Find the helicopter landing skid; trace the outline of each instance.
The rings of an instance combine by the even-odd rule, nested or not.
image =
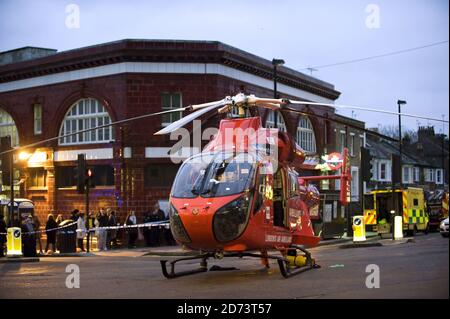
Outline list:
[[[305,254],[302,256],[306,258],[305,265],[303,266],[297,266],[293,265],[285,258],[277,258],[278,263],[281,273],[284,278],[288,278],[309,270],[314,269],[320,268],[320,265],[316,264],[314,259],[311,257],[311,253],[301,246],[293,245],[289,248],[299,250]]]
[[[301,267],[290,265],[289,261],[285,257],[281,257],[264,254],[259,254],[242,252],[238,252],[222,254],[219,258],[217,254],[210,252],[194,256],[177,259],[170,262],[170,273],[167,269],[167,264],[168,260],[160,260],[163,276],[169,279],[195,274],[208,271],[207,266],[207,258],[221,259],[225,257],[236,257],[240,258],[245,257],[249,257],[273,259],[277,260],[281,273],[284,278],[288,278],[310,269],[320,268],[311,257],[311,255],[307,250],[300,246],[293,246],[289,247],[300,250],[301,250],[306,258],[306,264]],[[201,259],[200,267],[196,269],[179,272],[175,272],[175,265],[177,262],[189,260],[194,260],[196,259]],[[230,268],[225,270],[234,270]]]
[[[207,253],[208,254],[203,254],[195,256],[182,258],[178,259],[175,260],[170,262],[170,272],[167,271],[167,260],[160,260],[162,271],[165,278],[171,279],[183,276],[185,276],[208,271],[207,270],[207,258],[213,256],[213,254]],[[195,259],[201,259],[200,266],[199,268],[191,270],[179,272],[177,274],[175,271],[175,264],[180,261],[193,260]]]

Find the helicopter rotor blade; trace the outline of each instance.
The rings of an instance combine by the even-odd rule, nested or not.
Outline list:
[[[379,109],[355,106],[326,103],[322,103],[303,101],[290,100],[286,100],[285,103],[291,104],[306,105],[327,106],[335,108],[350,109],[365,111],[370,112],[382,113],[394,115],[400,115],[408,117],[418,118],[440,122],[449,123],[449,121],[447,120],[435,118],[412,114],[406,113],[401,113],[390,111]]]
[[[153,134],[158,135],[168,134],[175,131],[180,128],[199,117],[208,112],[215,109],[219,108],[228,103],[232,103],[228,97],[223,100],[201,104],[189,106],[184,109],[189,110],[196,110],[196,111],[174,122]]]

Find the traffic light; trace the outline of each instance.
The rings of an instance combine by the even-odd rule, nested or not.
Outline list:
[[[11,183],[10,179],[11,171],[12,156],[13,156],[12,152],[7,152],[9,153],[2,154],[1,157],[2,185],[10,185]],[[11,144],[11,137],[9,136],[5,136],[0,138],[0,152],[4,153],[2,152],[8,151],[12,149]]]
[[[86,172],[86,186],[90,188],[95,188],[94,175],[93,169],[89,168],[88,168]]]
[[[86,180],[86,165],[85,154],[78,154],[77,164],[76,173],[76,180],[77,192],[80,194],[84,194],[85,190]]]
[[[372,161],[373,159],[368,148],[362,147],[361,146],[360,153],[360,157],[362,176],[362,180],[368,182],[372,179],[373,175],[372,173],[373,165]]]

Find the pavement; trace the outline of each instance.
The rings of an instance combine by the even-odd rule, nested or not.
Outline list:
[[[105,251],[100,251],[94,250],[89,252],[63,253],[58,252],[51,254],[38,254],[38,258],[0,258],[0,263],[11,262],[17,262],[21,261],[23,262],[38,261],[42,258],[63,257],[96,257],[94,256],[103,257],[139,257],[148,255],[161,256],[189,256],[198,254],[199,252],[191,250],[182,246],[172,246],[144,247],[140,247],[131,249],[127,248],[112,249]],[[318,246],[339,245],[345,243],[350,242],[354,239],[345,234],[341,237],[322,240]],[[377,233],[366,233],[367,242],[371,242],[379,239]]]
[[[0,264],[0,298],[136,298],[180,299],[251,298],[289,298],[350,298],[354,299],[407,298],[449,298],[449,239],[441,237],[439,233],[432,233],[427,235],[418,234],[413,242],[406,240],[401,241],[381,240],[383,246],[352,249],[340,249],[341,244],[319,246],[310,250],[313,256],[321,268],[308,271],[288,279],[282,277],[275,261],[271,261],[269,269],[262,268],[259,259],[248,257],[239,258],[209,259],[208,269],[214,266],[235,267],[237,270],[223,271],[211,271],[169,280],[162,276],[160,264],[160,256],[148,255],[148,249],[134,249],[127,252],[123,250],[101,252],[84,258],[74,257],[65,257],[43,258],[37,263],[8,263]],[[79,270],[80,287],[69,289],[66,285],[74,266]],[[366,284],[374,268],[378,269],[380,288],[368,288]],[[198,261],[188,261],[179,266],[178,270],[186,270],[198,267]],[[150,248],[154,251],[168,252],[166,247]],[[178,246],[170,248],[175,251],[179,250]],[[164,258],[172,261],[173,257],[169,256]]]

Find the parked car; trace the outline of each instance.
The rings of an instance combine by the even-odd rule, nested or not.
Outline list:
[[[448,217],[442,221],[440,225],[440,232],[443,237],[448,237],[449,235],[449,219]]]

